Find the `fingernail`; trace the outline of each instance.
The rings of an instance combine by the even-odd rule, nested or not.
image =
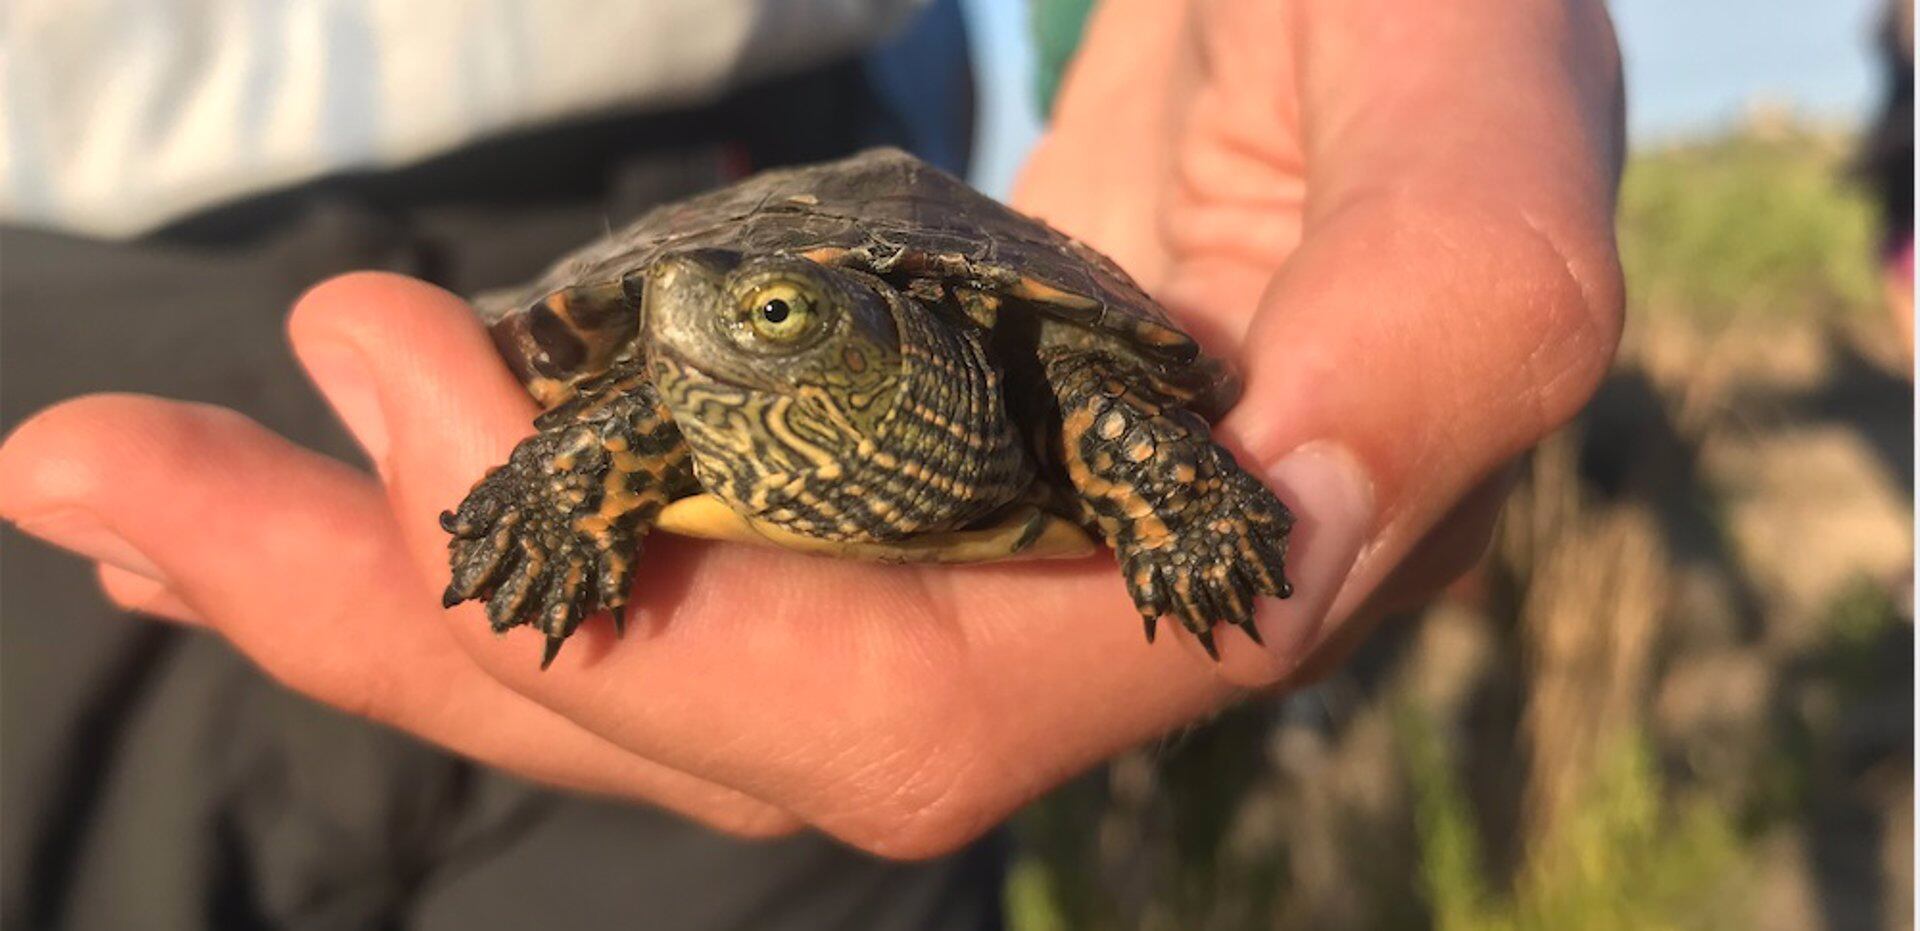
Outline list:
[[[1292,512],[1295,518],[1288,549],[1288,576],[1294,589],[1291,598],[1267,601],[1256,619],[1269,652],[1288,670],[1297,664],[1318,634],[1321,622],[1368,537],[1374,519],[1373,486],[1358,458],[1342,446],[1329,442],[1314,442],[1295,449],[1267,472],[1269,485]]]
[[[17,521],[16,525],[24,533],[73,552],[159,582],[165,582],[165,574],[144,554],[109,529],[91,513],[78,508],[64,508]]]
[[[390,444],[386,420],[376,386],[361,355],[352,348],[334,343],[315,343],[304,347],[300,353],[301,360],[331,406],[377,467],[383,471]]]

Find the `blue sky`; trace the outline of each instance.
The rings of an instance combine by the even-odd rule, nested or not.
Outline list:
[[[1739,120],[1755,103],[1784,106],[1815,120],[1849,124],[1865,119],[1877,102],[1871,39],[1881,0],[1613,0],[1611,5],[1626,59],[1631,137],[1636,145],[1656,144],[1713,132]],[[973,180],[988,192],[1003,194],[1039,128],[1033,106],[1031,52],[1027,31],[1026,0],[964,0],[978,70],[985,76],[980,90],[981,120]]]
[[[1852,123],[1864,119],[1877,103],[1872,37],[1883,5],[1877,0],[1613,0],[1611,5],[1627,66],[1631,130],[1636,143],[1654,143],[1716,130],[1738,120],[1754,102],[1785,105],[1812,118]]]

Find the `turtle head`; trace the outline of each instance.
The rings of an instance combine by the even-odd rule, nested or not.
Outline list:
[[[798,405],[813,416],[842,422],[844,429],[871,430],[887,407],[900,369],[900,339],[891,303],[902,298],[879,279],[790,256],[745,257],[731,251],[701,250],[669,256],[654,263],[645,273],[644,302],[654,373],[670,406],[702,399],[752,408]],[[675,409],[677,419],[697,412]]]
[[[893,540],[963,525],[1011,499],[1030,481],[1031,467],[1001,403],[998,379],[977,338],[938,318],[931,308],[874,276],[793,256],[742,256],[728,251],[693,251],[663,258],[644,271],[643,314],[653,380],[689,447],[700,483],[743,513],[805,535],[842,540]]]

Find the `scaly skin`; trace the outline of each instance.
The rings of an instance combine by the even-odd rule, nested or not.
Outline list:
[[[1172,615],[1217,659],[1212,629],[1217,623],[1233,623],[1257,641],[1254,595],[1288,597],[1292,592],[1283,570],[1292,515],[1266,486],[1243,470],[1226,450],[1212,442],[1206,422],[1154,388],[1152,378],[1137,366],[1096,351],[1056,348],[1042,360],[1061,417],[1055,454],[1076,493],[1083,523],[1113,549],[1151,642],[1159,616]]]
[[[489,619],[496,632],[527,623],[547,634],[543,666],[550,663],[563,642],[587,616],[601,609],[613,610],[616,620],[627,601],[634,559],[663,506],[690,491],[694,483],[687,447],[651,385],[635,370],[617,370],[535,421],[541,431],[517,445],[508,462],[482,478],[456,510],[442,514],[442,527],[453,536],[449,546],[453,575],[443,600],[448,607],[466,600],[486,600]]]
[[[1011,388],[983,333],[997,315],[983,297],[954,296],[940,281],[915,279],[900,287],[862,271],[780,256],[753,258],[711,250],[662,258],[644,278],[647,353],[568,389],[574,395],[538,420],[541,433],[525,441],[442,522],[453,538],[447,604],[483,598],[496,631],[527,623],[548,635],[548,660],[588,613],[623,606],[639,542],[671,500],[703,489],[757,521],[815,540],[881,544],[963,529],[1047,485],[1082,524],[1113,548],[1151,641],[1158,617],[1171,614],[1214,654],[1213,626],[1232,623],[1257,640],[1255,597],[1290,595],[1283,564],[1291,515],[1272,493],[1212,441],[1205,419],[1186,407],[1201,396],[1167,378],[1184,371],[1112,350],[1072,323],[1039,335],[1038,366],[1015,366],[1029,380]],[[1044,402],[1009,416],[1009,392]],[[1037,487],[1035,459],[1051,464]],[[568,331],[543,332],[554,347]],[[778,318],[753,316],[771,306]]]

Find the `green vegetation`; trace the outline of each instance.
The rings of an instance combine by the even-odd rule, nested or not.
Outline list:
[[[1523,554],[1496,552],[1475,595],[1384,626],[1331,682],[1286,702],[1255,702],[1053,793],[1015,821],[1021,848],[1006,894],[1014,931],[1225,931],[1306,928],[1431,928],[1441,931],[1906,927],[1906,866],[1880,861],[1910,829],[1911,759],[1912,617],[1894,569],[1906,556],[1846,549],[1836,586],[1794,603],[1772,582],[1799,575],[1823,544],[1801,533],[1807,513],[1777,489],[1861,489],[1839,533],[1912,527],[1912,488],[1871,450],[1911,443],[1911,392],[1847,343],[1889,338],[1880,304],[1873,207],[1848,176],[1846,140],[1809,131],[1757,129],[1729,139],[1640,154],[1629,164],[1621,198],[1620,241],[1628,278],[1632,338],[1595,411],[1549,443],[1509,506],[1510,526],[1534,528]],[[1591,559],[1651,553],[1661,570],[1628,594],[1593,582],[1613,577]],[[1620,620],[1630,594],[1646,636],[1568,636]],[[1581,470],[1601,447],[1632,465],[1603,486]],[[1585,572],[1523,572],[1552,554]],[[1567,788],[1550,814],[1538,810],[1555,785]],[[1812,443],[1848,431],[1857,444]],[[1755,533],[1793,546],[1752,546]]]
[[[1400,716],[1399,730],[1413,788],[1421,856],[1421,879],[1436,931],[1569,931],[1746,929],[1753,925],[1738,893],[1743,872],[1738,837],[1729,816],[1707,799],[1676,807],[1666,801],[1647,741],[1639,735],[1622,738],[1601,753],[1601,763],[1586,793],[1537,839],[1514,890],[1497,894],[1489,890],[1470,805],[1455,776],[1432,721],[1408,711]]]
[[[1038,112],[1044,115],[1051,111],[1066,71],[1078,47],[1093,6],[1093,0],[1033,0],[1029,8],[1031,31],[1036,47],[1035,93]]]
[[[1757,312],[1779,315],[1855,313],[1879,306],[1874,266],[1876,217],[1868,197],[1848,176],[1849,142],[1842,137],[1785,130],[1642,154],[1632,160],[1624,176],[1620,202],[1620,247],[1634,306],[1643,311],[1688,313],[1705,322],[1722,322],[1738,314]]]
[[[1900,608],[1883,584],[1867,576],[1857,576],[1833,596],[1826,609],[1824,671],[1845,690],[1873,680],[1877,669],[1885,665],[1888,650],[1897,649],[1905,619]]]

